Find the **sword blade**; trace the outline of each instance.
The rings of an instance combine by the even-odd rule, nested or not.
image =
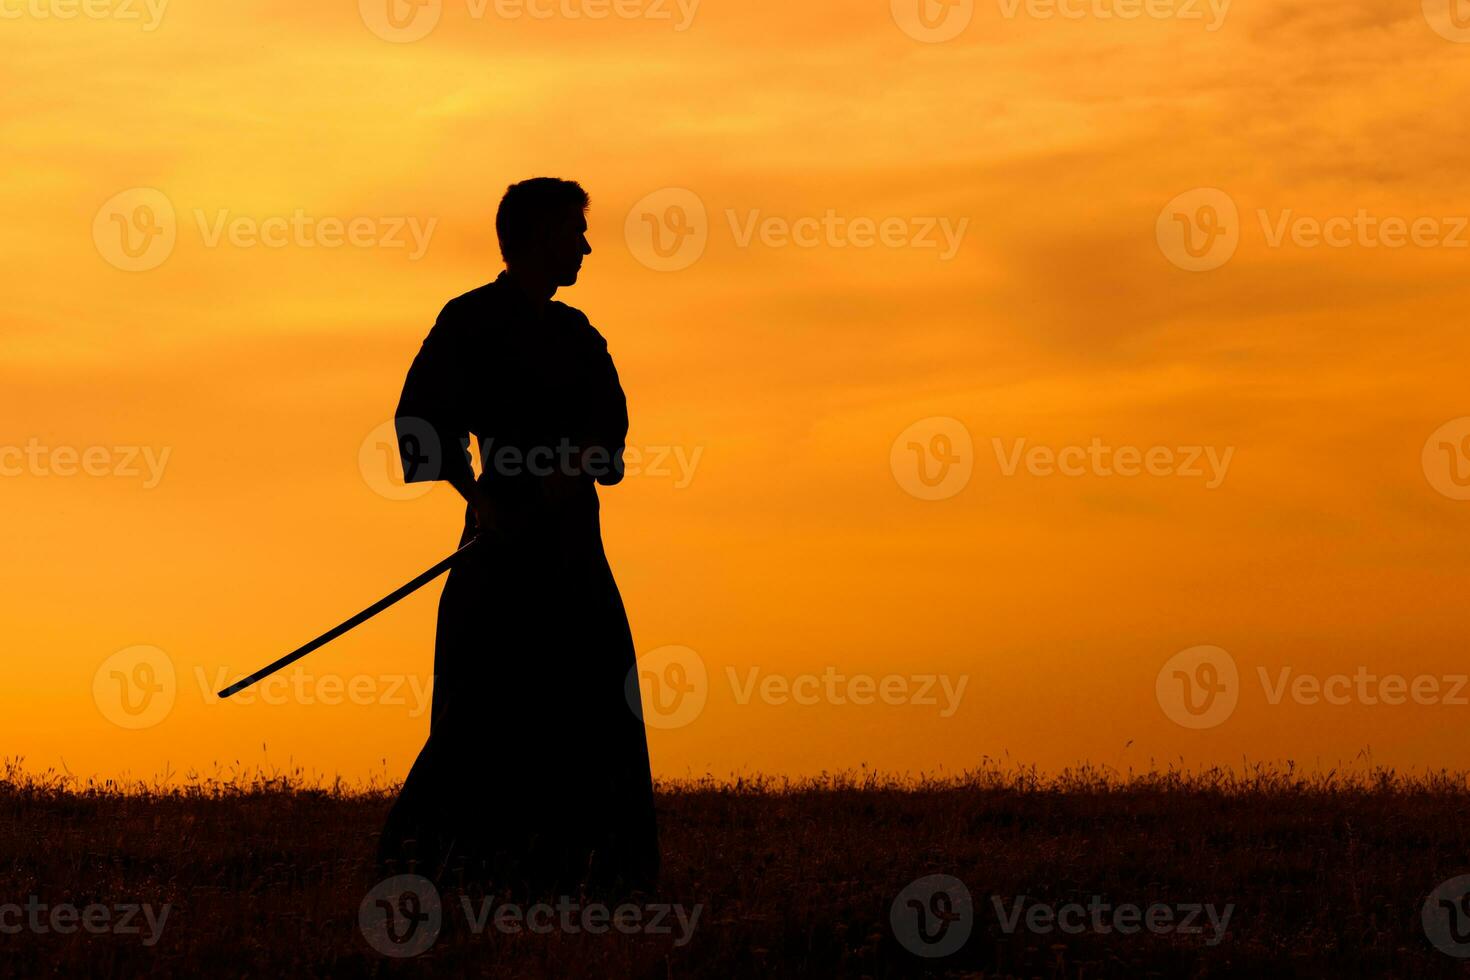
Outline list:
[[[219,692],[217,697],[225,699],[288,666],[369,619],[411,594],[449,569],[478,543],[480,538],[476,537],[455,552],[370,606],[309,642]]]

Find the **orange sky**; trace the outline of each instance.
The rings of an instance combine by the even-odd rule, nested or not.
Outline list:
[[[592,192],[591,255],[581,283],[565,294],[608,338],[631,402],[630,444],[667,463],[602,493],[606,544],[652,677],[698,663],[703,704],[650,733],[656,775],[956,770],[999,756],[1041,765],[1350,760],[1365,747],[1385,765],[1470,766],[1462,613],[1470,511],[1450,463],[1470,471],[1469,417],[1465,160],[1470,28],[1443,4],[1154,1],[1132,19],[1109,0],[1034,3],[912,4],[553,0],[387,6],[96,1],[97,16],[62,17],[69,0],[0,0],[0,146],[4,146],[0,492],[5,524],[3,754],[84,774],[151,774],[289,759],[325,774],[402,776],[424,737],[437,584],[306,660],[262,701],[220,704],[208,692],[305,641],[450,551],[462,506],[448,487],[400,500],[371,436],[391,415],[407,365],[443,302],[497,274],[493,209],[507,182],[537,173],[578,178]],[[1171,721],[1172,656],[1200,645],[1221,648],[1237,669],[1230,714],[1202,728]],[[1372,674],[1434,679],[1442,695],[1386,705],[1371,681],[1334,705],[1275,693],[1286,677]],[[701,252],[658,258],[646,233],[683,215]],[[956,456],[951,484],[925,489],[911,444]],[[161,691],[142,716],[120,712],[119,697],[150,668]],[[1122,477],[1111,465],[1156,448],[1154,472]],[[162,228],[129,259],[123,229]],[[1051,471],[1033,448],[1061,452],[1074,476]],[[1329,245],[1298,219],[1334,224]],[[1388,218],[1418,232],[1398,248]],[[329,245],[357,219],[358,244]]]

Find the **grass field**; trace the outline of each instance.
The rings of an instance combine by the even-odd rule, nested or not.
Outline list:
[[[539,911],[445,889],[438,925],[418,919],[412,940],[379,953],[384,928],[406,935],[386,917],[429,909],[433,896],[412,907],[400,887],[377,906],[372,852],[391,795],[381,787],[320,786],[295,775],[228,775],[151,785],[82,784],[57,774],[29,775],[13,763],[0,782],[0,968],[3,975],[470,975],[550,977],[963,976],[999,977],[1446,976],[1469,972],[1454,952],[1470,953],[1470,884],[1453,883],[1431,898],[1440,884],[1470,871],[1470,790],[1463,775],[1405,778],[1381,771],[1353,777],[1296,775],[1291,771],[1121,774],[1086,770],[1048,779],[1023,770],[985,769],[960,779],[896,781],[861,773],[802,783],[710,781],[661,785],[658,803],[666,873],[658,893],[604,906],[572,896]]]

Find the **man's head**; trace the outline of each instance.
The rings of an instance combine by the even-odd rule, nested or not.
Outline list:
[[[511,185],[500,202],[496,218],[496,228],[502,255],[507,267],[557,287],[575,284],[584,257],[592,251],[585,236],[587,226],[585,215],[591,201],[587,193],[577,182],[540,176]]]

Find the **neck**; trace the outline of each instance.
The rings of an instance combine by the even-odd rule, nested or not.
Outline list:
[[[540,314],[558,289],[557,285],[548,278],[520,268],[508,268],[507,273],[510,280],[536,312]]]

